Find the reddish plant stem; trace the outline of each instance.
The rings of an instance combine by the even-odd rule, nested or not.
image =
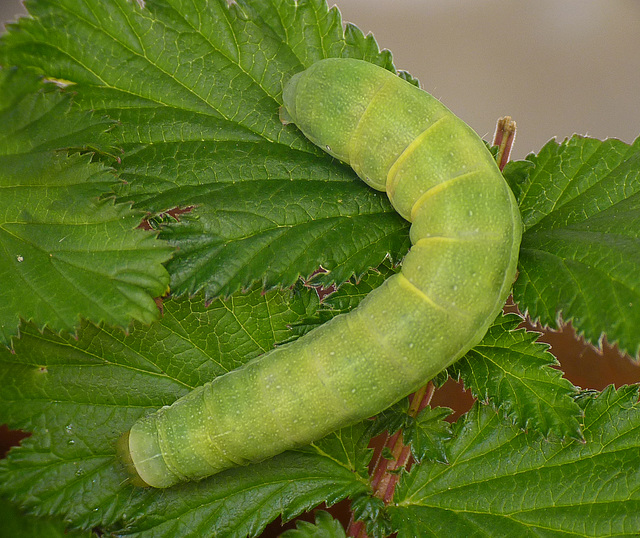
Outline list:
[[[347,529],[347,536],[355,538],[368,538],[365,527],[364,523],[361,521],[354,521],[352,513],[351,518],[349,525]]]
[[[501,171],[503,170],[509,160],[511,151],[515,140],[516,132],[516,122],[509,116],[505,116],[497,121],[493,142],[493,145],[500,147],[496,156],[496,161]]]
[[[372,486],[374,490],[374,495],[383,500],[386,505],[391,501],[400,476],[399,470],[403,467],[409,468],[412,462],[411,452],[410,447],[404,444],[402,431],[397,431],[389,440],[385,447],[391,449],[392,459],[384,459],[381,463],[383,470],[381,478],[379,482],[376,486]],[[430,382],[412,395],[410,407],[407,414],[412,417],[415,418],[422,409],[428,405],[432,398],[435,390],[434,384]]]
[[[400,475],[399,471],[402,467],[409,468],[412,462],[410,446],[404,444],[401,430],[391,435],[385,433],[384,444],[377,457],[371,475],[371,485],[374,495],[382,500],[385,504],[389,504],[392,500]],[[431,402],[435,389],[434,383],[430,382],[411,396],[411,403],[407,414],[414,418]],[[347,532],[348,536],[356,538],[368,538],[363,521],[354,521],[352,513]],[[386,449],[391,451],[392,459],[386,459],[383,455]]]

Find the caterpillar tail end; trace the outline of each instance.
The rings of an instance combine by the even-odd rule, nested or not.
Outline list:
[[[165,488],[176,484],[185,478],[178,476],[168,467],[162,452],[159,441],[155,414],[137,421],[131,429],[120,437],[117,443],[117,453],[121,461],[127,469],[133,485],[144,487]]]
[[[129,482],[136,487],[150,487],[150,485],[145,482],[139,474],[136,468],[130,452],[129,445],[130,432],[128,431],[120,436],[116,444],[116,454],[119,460],[124,466],[129,476]]]

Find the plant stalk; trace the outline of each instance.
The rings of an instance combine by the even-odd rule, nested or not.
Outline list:
[[[403,468],[408,470],[413,462],[410,446],[403,443],[403,430],[399,430],[392,435],[385,433],[384,443],[377,456],[371,475],[371,485],[374,495],[383,501],[386,506],[391,502]],[[431,381],[410,397],[411,401],[407,414],[414,418],[429,404],[435,391],[435,387]],[[354,521],[352,513],[350,522],[346,532],[348,536],[356,538],[368,538],[363,521]],[[387,449],[391,451],[392,459],[388,459],[383,456]]]

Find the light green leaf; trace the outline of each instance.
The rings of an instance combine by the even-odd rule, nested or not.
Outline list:
[[[521,310],[545,325],[557,327],[563,322],[571,321],[577,331],[593,344],[599,345],[602,335],[632,355],[640,355],[640,208],[640,138],[630,145],[614,139],[602,141],[577,136],[561,144],[551,141],[538,154],[526,158],[532,165],[516,163],[506,168],[505,172],[518,198],[525,228],[521,247],[518,278],[514,286],[514,298]]]
[[[449,465],[426,462],[415,466],[402,480],[389,511],[399,538],[409,537],[474,536],[499,537],[510,536],[545,537],[575,536],[608,537],[636,536],[640,528],[640,411],[637,386],[618,389],[609,388],[596,398],[586,397],[581,401],[585,412],[584,443],[574,441],[568,444],[544,441],[538,434],[526,434],[501,422],[496,413],[489,408],[476,405],[470,413],[457,422],[454,439],[448,445]]]
[[[325,511],[318,511],[315,515],[315,525],[305,521],[298,521],[296,524],[298,529],[286,531],[280,535],[280,538],[346,538],[346,534],[339,521],[333,519],[329,513]]]
[[[56,331],[73,331],[79,323],[79,316],[126,328],[132,318],[148,323],[158,316],[153,298],[166,292],[169,277],[161,263],[169,258],[172,249],[155,238],[155,233],[139,230],[140,214],[132,211],[127,204],[114,205],[113,199],[101,199],[116,179],[103,165],[91,162],[91,155],[67,155],[66,151],[52,151],[67,148],[106,147],[104,132],[111,124],[70,107],[70,96],[48,87],[40,87],[36,79],[13,70],[0,70],[0,101],[7,104],[0,112],[0,280],[0,343],[9,344],[11,337],[16,335],[20,318],[33,321],[40,327],[46,326]]]
[[[566,438],[582,439],[579,420],[582,414],[573,397],[579,390],[563,377],[561,371],[553,367],[559,363],[548,351],[549,345],[537,342],[539,333],[516,329],[523,319],[514,314],[499,316],[481,342],[471,350],[464,357],[449,368],[452,377],[463,380],[465,387],[471,390],[473,395],[484,403],[490,403],[519,428],[539,431],[545,436],[554,435],[561,439]]]
[[[311,314],[317,306],[316,292],[300,287],[288,292],[250,293],[206,306],[204,300],[169,300],[164,303],[162,320],[148,327],[135,324],[129,335],[85,323],[76,339],[25,326],[13,352],[0,350],[0,422],[34,433],[0,462],[0,492],[38,515],[61,515],[73,525],[135,536],[180,537],[197,528],[202,535],[237,536],[255,535],[280,513],[286,520],[325,501],[334,502],[366,490],[366,441],[360,440],[364,426],[356,426],[337,432],[307,449],[286,453],[268,461],[248,467],[234,469],[202,481],[164,490],[134,488],[128,484],[126,471],[115,457],[115,441],[142,415],[170,403],[193,388],[257,356],[288,337],[288,325]]]
[[[278,116],[283,84],[289,77],[323,56],[362,57],[393,70],[389,52],[381,53],[373,38],[350,26],[343,32],[339,13],[322,2],[260,1],[148,0],[143,8],[127,0],[61,0],[54,2],[43,0],[28,5],[34,20],[24,20],[4,37],[0,52],[0,62],[30,66],[49,76],[75,82],[78,101],[85,107],[105,113],[120,121],[125,154],[117,168],[126,183],[118,192],[121,200],[134,201],[137,207],[156,214],[178,207],[196,207],[161,235],[180,249],[166,267],[172,275],[171,288],[176,294],[204,289],[208,297],[230,294],[258,283],[265,288],[293,285],[299,275],[308,276],[320,266],[328,270],[323,283],[341,282],[379,264],[389,251],[398,260],[408,249],[408,224],[395,213],[385,195],[373,191],[357,179],[351,168],[333,160],[305,139],[293,125],[283,126]]]

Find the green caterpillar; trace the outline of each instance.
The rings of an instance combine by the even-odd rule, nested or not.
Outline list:
[[[283,121],[293,122],[310,140],[350,166],[373,188],[386,191],[395,209],[412,223],[410,235],[413,246],[403,262],[402,271],[387,280],[350,313],[339,316],[295,342],[277,348],[195,390],[172,405],[139,420],[121,440],[118,447],[138,484],[162,488],[187,480],[200,479],[233,466],[257,462],[294,447],[307,444],[339,428],[372,416],[414,391],[480,341],[505,302],[515,275],[522,224],[516,202],[493,158],[479,137],[436,99],[388,71],[363,61],[348,59],[326,59],[293,76],[284,88]]]

